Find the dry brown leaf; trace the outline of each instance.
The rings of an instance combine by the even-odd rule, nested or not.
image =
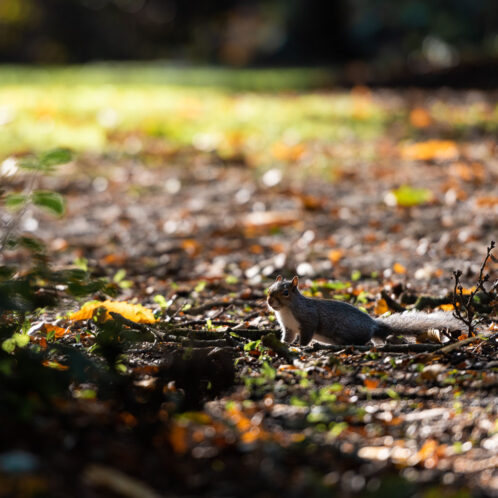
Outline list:
[[[246,231],[250,233],[269,230],[273,228],[277,228],[294,225],[300,221],[301,216],[299,212],[295,211],[263,211],[261,212],[254,212],[248,213],[243,217],[242,222]]]
[[[498,206],[498,196],[482,196],[477,198],[475,202],[478,207],[482,207],[487,208],[494,207]]]

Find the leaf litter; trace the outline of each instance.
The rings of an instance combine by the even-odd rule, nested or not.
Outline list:
[[[137,138],[146,143],[137,153],[108,156],[81,153],[73,169],[45,181],[66,198],[66,218],[55,220],[39,213],[37,235],[49,245],[55,265],[62,268],[84,263],[95,278],[107,277],[115,290],[116,302],[96,292],[91,302],[68,302],[39,316],[41,324],[30,333],[30,342],[48,353],[43,365],[55,375],[39,381],[52,384],[48,405],[34,403],[35,419],[2,417],[1,484],[8,493],[89,496],[123,492],[124,487],[149,496],[266,496],[284,492],[291,496],[338,494],[342,496],[413,496],[417,494],[455,496],[493,496],[498,490],[497,388],[498,382],[496,302],[481,302],[486,339],[460,337],[462,344],[446,351],[439,346],[418,351],[375,348],[282,348],[265,337],[278,329],[266,306],[264,290],[278,273],[300,275],[306,295],[347,300],[373,314],[389,312],[395,304],[408,309],[427,297],[429,310],[451,306],[452,272],[460,267],[470,288],[475,283],[486,244],[496,235],[498,167],[494,140],[472,122],[467,129],[449,127],[460,95],[438,96],[439,107],[413,110],[394,120],[384,132],[369,138],[338,141],[312,136],[297,142],[281,136],[263,157],[244,144],[244,134],[232,137],[232,155],[207,137],[182,146],[127,130],[126,141]],[[376,109],[410,109],[411,95],[382,93],[354,96],[352,121],[368,119]],[[18,457],[6,449],[25,447],[39,468],[21,479],[6,466]],[[99,373],[103,359],[111,369]],[[491,260],[487,268],[491,274],[497,265]],[[108,310],[99,320],[98,308]]]

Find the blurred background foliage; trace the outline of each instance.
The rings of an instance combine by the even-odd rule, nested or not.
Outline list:
[[[77,63],[99,60],[164,60],[193,64],[216,64],[241,67],[256,66],[338,66],[342,68],[341,77],[343,82],[364,83],[375,81],[402,81],[406,74],[418,74],[478,65],[486,68],[487,81],[494,76],[496,82],[496,58],[498,54],[498,11],[495,0],[402,0],[395,2],[387,0],[261,0],[257,1],[221,0],[210,2],[193,0],[1,0],[0,5],[0,61],[14,63],[60,64]]]

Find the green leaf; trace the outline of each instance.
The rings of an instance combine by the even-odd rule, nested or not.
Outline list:
[[[86,272],[88,271],[88,261],[86,258],[82,257],[77,257],[79,258],[75,258],[74,263],[73,263],[77,268]]]
[[[194,287],[195,292],[200,293],[204,290],[207,284],[207,282],[202,280],[198,282],[195,288]]]
[[[10,194],[6,196],[5,202],[5,206],[10,209],[15,210],[17,210],[23,207],[26,203],[28,198],[26,195],[22,194]]]
[[[258,349],[258,347],[261,343],[261,340],[253,340],[255,341],[251,341],[244,345],[244,351],[250,351]]]
[[[33,237],[26,236],[19,238],[18,243],[21,247],[24,247],[35,253],[40,254],[45,251],[45,246],[43,242]]]
[[[57,148],[49,151],[41,155],[39,161],[42,167],[49,169],[56,166],[70,162],[73,158],[73,153],[69,149],[61,148]]]
[[[387,203],[389,204],[393,204],[404,207],[409,207],[429,203],[434,199],[434,195],[431,190],[422,188],[416,188],[406,185],[402,185],[397,189],[393,190],[388,194]]]
[[[263,376],[270,380],[271,380],[275,379],[276,375],[276,370],[272,367],[266,362],[263,362],[261,369],[261,372]]]
[[[114,282],[119,284],[122,280],[123,281],[126,275],[126,270],[122,269],[121,269],[117,271],[113,278],[113,280]]]
[[[14,333],[10,339],[5,340],[2,344],[2,349],[8,353],[12,353],[17,347],[22,348],[29,344],[30,340],[29,335],[25,334],[18,333]]]
[[[0,266],[0,280],[5,280],[9,279],[15,274],[16,270],[14,267],[7,266],[3,265],[4,266]]]
[[[65,211],[65,205],[63,197],[59,194],[55,192],[47,191],[36,191],[32,194],[31,198],[34,205],[44,208],[59,216],[63,215]]]
[[[162,310],[166,309],[170,306],[169,305],[167,301],[163,295],[158,294],[156,295],[155,295],[153,299],[155,303],[159,305]]]
[[[33,156],[28,156],[23,158],[18,161],[18,166],[22,169],[32,171],[38,171],[43,169],[37,157]]]
[[[354,281],[356,281],[360,279],[362,275],[360,270],[354,270],[351,274],[351,279]]]

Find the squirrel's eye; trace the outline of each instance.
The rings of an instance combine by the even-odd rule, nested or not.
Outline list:
[[[282,293],[284,296],[288,296],[289,295],[289,291],[287,289],[282,292]]]

